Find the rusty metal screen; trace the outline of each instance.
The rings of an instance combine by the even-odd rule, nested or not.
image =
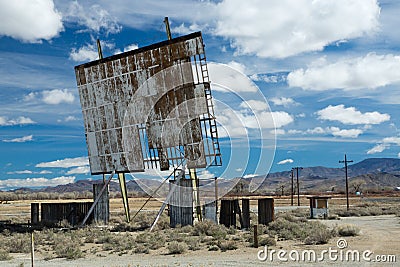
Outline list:
[[[203,42],[201,33],[198,32],[84,64],[75,67],[76,78],[85,126],[85,132],[91,170],[92,174],[111,173],[114,169],[118,172],[136,172],[143,171],[147,168],[159,168],[166,171],[171,166],[180,165],[184,160],[189,168],[201,168],[211,165],[222,165],[216,124]]]

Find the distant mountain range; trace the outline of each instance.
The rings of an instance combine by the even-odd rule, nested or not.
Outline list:
[[[348,172],[350,191],[354,191],[363,190],[361,191],[371,190],[378,191],[383,189],[390,190],[400,186],[400,159],[394,158],[370,158],[348,166]],[[331,168],[320,166],[315,167],[305,167],[299,171],[300,188],[304,191],[315,192],[321,192],[330,191],[334,188],[338,191],[343,191],[345,187],[345,168]],[[291,183],[291,171],[269,173],[266,178],[260,176],[255,178],[264,179],[258,191],[271,192],[276,190],[279,186],[283,185],[288,189]],[[294,173],[294,179],[296,182],[296,173]]]
[[[348,171],[350,191],[367,190],[390,190],[400,186],[400,159],[394,158],[370,158],[348,166]],[[305,167],[299,171],[300,191],[317,192],[323,192],[332,190],[339,191],[343,191],[345,184],[345,174],[344,167],[340,168],[331,168],[320,166],[314,167]],[[278,190],[276,189],[283,185],[286,191],[290,189],[291,171],[285,171],[283,172],[269,173],[265,179],[265,175],[249,178],[240,178],[241,183],[248,184],[251,180],[258,181],[260,185],[258,191],[264,193],[272,193]],[[93,183],[99,183],[99,180],[79,180],[78,182],[52,187],[48,187],[40,189],[33,189],[21,188],[12,191],[20,190],[35,192],[57,192],[59,193],[92,191]],[[134,180],[127,182],[127,192],[145,193],[139,184]],[[116,182],[110,182],[110,191],[119,191],[119,184]],[[150,180],[146,180],[150,187],[155,187],[160,182]],[[296,173],[293,178],[296,180]]]

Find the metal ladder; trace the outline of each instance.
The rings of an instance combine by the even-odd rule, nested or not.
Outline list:
[[[206,102],[208,113],[208,118],[211,140],[213,145],[214,157],[214,161],[213,165],[220,166],[222,165],[222,159],[220,149],[220,145],[218,139],[218,135],[215,115],[214,110],[214,105],[212,99],[211,89],[210,85],[208,69],[206,60],[206,56],[203,52],[203,54],[199,55],[199,62],[203,80],[206,100]]]

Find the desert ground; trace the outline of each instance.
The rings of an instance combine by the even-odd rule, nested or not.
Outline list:
[[[285,266],[297,266],[302,265],[321,266],[321,263],[330,266],[400,266],[400,213],[387,215],[336,217],[326,220],[311,220],[318,221],[332,229],[344,225],[352,225],[358,227],[360,231],[358,235],[341,237],[337,236],[331,238],[326,244],[316,245],[307,245],[298,240],[281,240],[277,238],[276,244],[268,247],[269,250],[286,251],[287,255],[282,257],[288,261],[279,260],[276,254],[272,261],[270,257],[264,261],[260,260],[257,255],[265,247],[253,248],[249,242],[241,242],[236,249],[223,251],[210,251],[204,247],[197,250],[188,250],[181,254],[172,254],[164,247],[154,250],[150,250],[146,253],[117,253],[110,251],[99,251],[95,253],[86,253],[84,257],[72,260],[68,260],[64,258],[47,258],[40,252],[35,253],[35,266],[168,266]],[[368,255],[369,262],[362,258],[356,262],[330,258],[325,253],[323,262],[302,260],[296,261],[288,258],[288,253],[295,250],[301,253],[306,250],[314,250],[318,258],[324,250],[336,250],[346,252],[350,250],[356,250],[360,252],[371,251]],[[30,214],[30,201],[14,201],[7,204],[0,204],[0,220],[13,220],[28,221]],[[351,208],[361,207],[367,203],[384,209],[399,206],[400,196],[373,196],[366,198],[354,197],[350,199]],[[301,197],[301,207],[290,207],[290,197],[275,198],[275,205],[276,215],[289,212],[294,208],[296,213],[308,214],[307,198]],[[31,255],[27,253],[11,253],[12,259],[0,262],[0,266],[31,266]],[[111,199],[111,217],[114,222],[118,223],[123,214],[122,201],[118,199]],[[331,214],[345,210],[346,199],[342,196],[336,196],[330,202]],[[153,212],[158,210],[161,203],[155,200],[151,200],[142,212]],[[136,199],[131,198],[130,204],[132,214],[143,204],[144,198]],[[90,251],[96,244],[84,244],[83,250]],[[338,249],[338,240],[347,242],[347,247]],[[251,206],[252,211],[257,209],[255,201]],[[382,259],[391,262],[377,262],[376,259]],[[242,231],[238,230],[239,236]]]

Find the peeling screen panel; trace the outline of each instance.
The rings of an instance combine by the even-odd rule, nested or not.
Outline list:
[[[134,172],[143,171],[147,168],[157,168],[166,169],[185,160],[189,168],[206,167],[220,151],[216,149],[217,136],[215,131],[214,135],[208,130],[213,142],[204,142],[204,120],[215,120],[213,112],[201,32],[195,33],[84,64],[75,67],[75,71],[82,109],[90,164],[92,174],[110,173],[115,170],[119,172]]]

